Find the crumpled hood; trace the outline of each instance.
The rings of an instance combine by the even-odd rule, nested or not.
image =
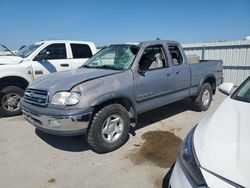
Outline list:
[[[229,96],[218,108],[215,112],[209,115],[200,122],[195,131],[194,136],[194,145],[197,156],[200,163],[202,167],[215,173],[233,182],[245,187],[250,187],[250,152],[249,148],[250,138],[250,104],[246,102],[237,101],[232,99]]]
[[[79,83],[80,83],[93,79],[110,75],[121,72],[121,71],[114,70],[100,69],[80,68],[69,71],[59,72],[43,76],[32,82],[32,84],[28,87],[30,88],[46,90],[49,90],[50,94],[52,94],[59,91],[69,91],[73,87]]]
[[[16,64],[20,63],[20,62],[24,59],[18,56],[0,56],[0,65],[6,65],[11,64],[9,65]]]

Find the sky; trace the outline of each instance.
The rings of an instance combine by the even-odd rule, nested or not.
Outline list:
[[[152,40],[157,38],[172,40],[176,40],[182,43],[230,40],[238,40],[250,35],[250,0],[170,0],[71,0],[0,0],[0,43],[5,45],[12,49],[17,49],[23,45],[28,45],[36,41],[42,40],[55,39],[80,40],[93,41],[98,46],[108,45],[112,43],[118,43],[135,41]]]

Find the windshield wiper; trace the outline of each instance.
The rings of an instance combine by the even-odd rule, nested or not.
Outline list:
[[[248,97],[235,96],[234,99],[240,101],[250,103],[250,98]]]
[[[101,66],[97,66],[97,68],[102,68],[116,70],[123,70],[123,68],[116,67],[111,65],[103,65]]]
[[[92,68],[86,64],[85,64],[80,67],[87,68]]]
[[[86,64],[85,64],[80,67],[87,68],[92,68],[99,69],[97,68],[106,69],[119,70],[123,70],[123,68],[120,68],[110,65],[94,66],[90,66]]]

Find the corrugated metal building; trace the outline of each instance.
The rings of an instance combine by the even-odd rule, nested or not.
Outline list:
[[[210,59],[223,60],[224,74],[224,81],[227,82],[232,82],[238,85],[239,84],[247,77],[250,75],[250,40],[240,40],[238,41],[228,41],[210,42],[183,44],[182,45],[187,55],[195,54],[199,56],[201,60],[202,59]]]

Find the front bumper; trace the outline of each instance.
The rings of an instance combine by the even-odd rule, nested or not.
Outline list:
[[[90,119],[91,119],[93,110],[90,108],[88,109],[72,110],[50,109],[46,110],[46,108],[32,105],[21,100],[21,106],[24,118],[38,129],[49,134],[65,136],[78,135],[83,134],[86,132],[89,125]]]
[[[191,188],[193,187],[189,181],[186,174],[184,172],[182,168],[180,162],[181,164],[180,158],[179,160],[179,156],[176,162],[170,178],[168,187],[174,188],[183,187],[187,188]]]

